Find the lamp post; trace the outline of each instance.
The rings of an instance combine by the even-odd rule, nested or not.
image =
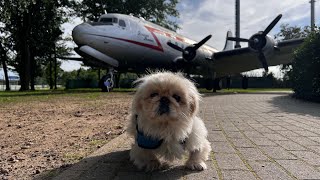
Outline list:
[[[314,31],[315,27],[315,0],[310,0],[311,8],[311,30]]]
[[[235,21],[236,21],[235,25],[235,29],[236,37],[239,38],[240,38],[240,0],[236,0],[235,5]],[[236,41],[235,48],[241,48],[240,42],[238,41]]]

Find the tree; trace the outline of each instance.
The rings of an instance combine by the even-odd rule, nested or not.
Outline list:
[[[29,86],[31,81],[31,88],[34,89],[34,81],[36,73],[37,62],[35,61],[41,57],[47,57],[54,52],[53,50],[57,41],[62,33],[59,27],[67,19],[63,17],[67,16],[62,7],[66,7],[70,6],[70,2],[67,0],[35,0],[31,1],[27,0],[21,0],[17,1],[13,0],[0,0],[0,16],[1,20],[5,25],[4,29],[10,33],[12,44],[12,51],[16,53],[16,61],[12,64],[19,73],[21,84],[21,90],[29,90]]]
[[[111,13],[116,13],[129,14],[131,13],[137,16],[141,16],[147,20],[155,23],[161,26],[163,26],[172,30],[176,30],[179,26],[175,22],[170,19],[170,17],[179,17],[179,13],[176,8],[178,0],[110,0],[106,1],[98,0],[84,0],[75,4],[75,11],[78,12],[78,16],[83,18],[83,19],[87,18],[92,21],[96,21],[99,17],[107,11]]]
[[[7,55],[5,49],[4,49],[2,44],[0,41],[0,57],[1,63],[4,73],[5,77],[6,89],[4,90],[9,91],[10,91],[9,79],[8,77],[7,62],[7,58],[8,60]]]
[[[309,33],[310,35],[311,30],[310,26],[306,26],[302,28],[303,27],[293,26],[289,26],[289,24],[283,24],[281,25],[280,26],[280,32],[275,35],[275,39],[280,40],[287,40],[299,38],[306,37]]]
[[[302,27],[294,26],[289,26],[289,24],[283,24],[281,25],[280,26],[280,32],[275,35],[275,39],[278,40],[287,40],[299,38],[304,38],[308,36],[311,32],[311,27],[309,26]],[[291,84],[290,80],[289,75],[291,72],[292,69],[291,64],[285,64],[281,65],[280,69],[284,75],[283,80],[285,84]]]
[[[320,67],[320,32],[317,30],[316,32],[312,32],[306,39],[305,41],[298,49],[294,54],[294,57],[292,65],[292,73],[290,73],[290,78],[293,82],[293,88],[296,97],[320,102],[320,75],[319,71]]]

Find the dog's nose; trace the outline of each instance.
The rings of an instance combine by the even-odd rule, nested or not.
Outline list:
[[[169,104],[170,102],[170,100],[166,97],[161,97],[160,102],[162,104]]]
[[[170,111],[169,105],[170,101],[167,97],[161,97],[160,101],[159,110],[158,108],[158,113],[161,115],[167,113],[171,112]]]

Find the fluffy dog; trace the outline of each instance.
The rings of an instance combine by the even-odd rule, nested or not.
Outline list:
[[[198,112],[200,96],[194,84],[189,80],[185,78],[180,73],[158,72],[146,76],[137,80],[136,83],[138,83],[137,90],[132,103],[132,111],[130,117],[130,122],[127,131],[135,140],[130,152],[130,160],[140,169],[144,169],[147,171],[152,171],[161,167],[160,159],[167,161],[172,161],[177,158],[181,159],[183,155],[188,153],[189,157],[186,163],[187,167],[193,170],[203,170],[207,168],[205,162],[208,158],[211,148],[209,141],[207,139],[207,130],[202,120],[197,116]]]

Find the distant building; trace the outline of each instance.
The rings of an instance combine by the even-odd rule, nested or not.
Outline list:
[[[9,81],[12,81],[16,82],[20,81],[20,78],[17,72],[13,71],[12,71],[8,69],[8,75]],[[0,81],[5,81],[5,78],[3,68],[0,68]]]

